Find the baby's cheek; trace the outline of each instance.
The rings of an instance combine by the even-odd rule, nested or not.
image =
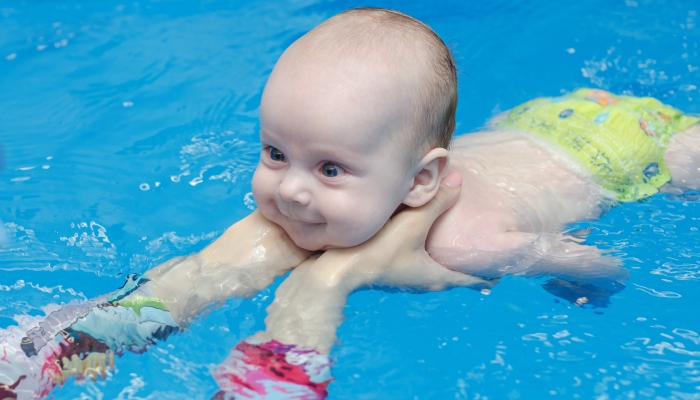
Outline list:
[[[260,173],[257,169],[252,180],[252,191],[255,203],[258,209],[267,219],[279,224],[279,221],[276,221],[276,207],[274,201],[274,191],[272,191],[264,176],[264,173]]]
[[[255,170],[251,181],[252,189],[254,196],[257,197],[262,185],[262,182],[264,173],[261,168],[262,167],[259,163]]]
[[[272,200],[275,192],[276,192],[276,188],[274,184],[274,178],[270,172],[265,170],[264,166],[259,165],[256,169],[251,182],[254,199],[259,206],[262,203]]]
[[[349,213],[350,216],[342,228],[338,230],[344,243],[344,247],[352,247],[363,243],[371,238],[381,229],[388,219],[391,214],[387,214],[383,212],[378,207],[374,207],[367,205],[362,206],[356,205]]]

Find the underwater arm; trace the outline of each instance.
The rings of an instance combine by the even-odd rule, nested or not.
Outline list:
[[[569,280],[583,281],[593,283],[606,280],[613,281],[628,279],[629,273],[621,267],[622,263],[618,257],[610,255],[608,251],[592,246],[586,245],[582,239],[559,232],[542,232],[536,233],[508,231],[494,237],[491,241],[492,248],[488,250],[474,249],[466,249],[459,247],[429,249],[430,254],[448,268],[457,271],[493,278],[497,278],[507,275],[514,275],[530,277],[537,276],[553,276]]]
[[[538,234],[526,234],[511,232],[520,235],[518,239],[525,242],[523,246],[525,258],[533,258],[532,265],[521,274],[525,276],[554,276],[565,279],[592,282],[600,280],[624,280],[630,278],[627,270],[621,267],[622,263],[620,259],[607,251],[591,245],[586,245],[583,240],[561,233],[542,232]]]

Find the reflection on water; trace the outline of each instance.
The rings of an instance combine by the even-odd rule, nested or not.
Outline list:
[[[95,297],[120,287],[127,273],[142,272],[171,257],[196,252],[254,207],[249,183],[259,154],[257,115],[261,89],[277,57],[288,44],[328,16],[357,3],[351,1],[251,2],[244,3],[155,1],[109,2],[3,2],[0,12],[0,140],[0,218],[7,234],[6,245],[0,248],[0,317],[6,327],[14,314],[40,315],[42,305]],[[332,398],[416,398],[523,399],[559,395],[566,398],[696,398],[700,384],[700,339],[696,305],[700,303],[700,201],[692,195],[659,197],[613,209],[600,221],[571,228],[591,230],[586,242],[619,251],[631,276],[625,288],[587,288],[585,284],[508,276],[488,294],[463,289],[422,295],[365,291],[351,296],[335,353],[334,381],[329,388]],[[372,4],[400,9],[431,24],[453,48],[461,70],[458,132],[476,129],[493,114],[538,96],[553,96],[585,85],[629,94],[655,96],[689,113],[700,113],[700,75],[698,7],[693,1],[668,2],[657,0],[563,4],[525,1],[412,3],[383,0]],[[209,372],[240,340],[260,330],[275,286],[249,300],[230,300],[180,335],[174,336],[143,355],[125,354],[104,381],[68,384],[55,392],[56,398],[205,398],[217,390]]]
[[[239,177],[253,172],[258,160],[258,149],[249,145],[245,142],[240,140],[234,132],[226,131],[218,134],[212,132],[205,134],[195,135],[191,140],[191,144],[184,145],[180,151],[180,172],[170,177],[172,182],[179,183],[184,177],[191,186],[195,186],[207,180],[221,180],[225,182],[235,183]],[[235,154],[236,158],[225,157],[231,154]]]

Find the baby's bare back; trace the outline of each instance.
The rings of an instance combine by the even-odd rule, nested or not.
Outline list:
[[[448,268],[483,276],[500,276],[510,273],[530,275],[547,274],[550,270],[562,268],[562,260],[568,257],[599,261],[601,250],[582,245],[560,233],[563,227],[576,221],[596,219],[613,201],[606,197],[603,190],[591,181],[589,174],[572,162],[524,134],[502,131],[492,131],[465,135],[455,138],[449,169],[460,173],[464,179],[463,188],[458,202],[438,219],[430,232],[426,246],[432,257]],[[618,271],[618,262],[609,256],[602,267]],[[567,271],[563,275],[575,277],[580,271]]]
[[[465,183],[458,202],[437,221],[430,233],[427,247],[477,247],[483,250],[509,250],[508,243],[494,242],[492,235],[507,232],[522,232],[535,233],[545,231],[554,231],[566,224],[581,220],[598,218],[601,213],[601,205],[605,198],[600,187],[592,183],[588,175],[563,158],[554,156],[552,152],[523,135],[509,132],[480,132],[455,138],[449,169],[461,174]]]
[[[584,244],[582,239],[564,233],[566,226],[578,221],[597,219],[615,202],[614,195],[593,182],[590,173],[556,150],[536,141],[526,133],[506,131],[490,131],[456,137],[449,170],[459,172],[465,182],[458,202],[438,219],[431,230],[425,247],[434,259],[450,269],[490,277],[498,277],[506,274],[537,275],[550,275],[581,280],[610,279],[623,279],[627,275],[617,258],[603,255],[605,251]],[[671,137],[665,159],[672,173],[672,180],[661,190],[676,192],[700,189],[700,125],[696,125]]]

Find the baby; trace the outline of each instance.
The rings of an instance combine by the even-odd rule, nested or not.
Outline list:
[[[463,189],[455,203],[430,228],[424,246],[434,260],[449,269],[487,278],[496,278],[506,274],[553,275],[574,283],[613,284],[628,277],[619,260],[563,231],[569,223],[599,218],[606,209],[619,202],[636,201],[662,190],[697,190],[700,186],[700,130],[695,119],[653,99],[616,96],[602,90],[582,89],[559,98],[534,100],[495,118],[486,131],[459,137],[448,152],[456,105],[456,69],[447,47],[426,25],[401,14],[387,10],[357,9],[333,17],[291,45],[279,59],[266,86],[260,108],[262,155],[253,179],[253,192],[261,215],[281,227],[297,247],[312,251],[335,249],[296,268],[277,290],[275,302],[267,309],[266,331],[255,335],[255,343],[273,353],[280,354],[276,343],[293,344],[327,353],[335,340],[335,330],[340,323],[346,296],[356,288],[369,285],[408,286],[436,289],[446,285],[479,284],[474,278],[462,283],[456,275],[434,275],[434,269],[403,267],[400,276],[385,277],[383,267],[400,264],[396,259],[378,260],[382,251],[391,253],[386,237],[368,242],[401,207],[421,207],[437,194],[442,177],[455,172],[463,177]],[[222,387],[231,392],[242,390],[236,380],[227,381],[225,376],[235,376],[238,381],[249,381],[245,360],[250,358],[248,347],[235,350],[217,373]],[[588,300],[583,296],[575,300],[580,306]]]
[[[697,189],[700,185],[700,130],[696,120],[654,100],[617,96],[598,90],[583,89],[557,99],[536,99],[495,118],[486,131],[459,137],[448,152],[456,105],[456,70],[448,49],[431,29],[410,17],[388,10],[358,9],[333,17],[291,45],[277,63],[266,86],[260,107],[262,155],[253,179],[253,191],[261,215],[283,229],[297,247],[311,251],[350,248],[326,251],[320,259],[299,265],[277,290],[275,302],[268,308],[267,329],[254,337],[255,344],[274,354],[286,354],[277,344],[292,344],[324,353],[331,351],[347,295],[359,287],[371,285],[398,286],[435,290],[451,285],[480,284],[475,278],[440,273],[422,258],[402,265],[391,251],[391,240],[400,241],[400,233],[378,239],[374,236],[400,207],[421,207],[436,195],[442,177],[456,171],[464,179],[464,188],[455,203],[431,227],[424,245],[432,258],[449,269],[489,278],[511,274],[556,276],[574,283],[614,284],[628,276],[618,260],[562,231],[570,223],[597,218],[616,202],[638,200],[659,191]],[[251,381],[246,360],[252,359],[250,343],[234,350],[216,374],[226,391],[244,393],[237,381]],[[398,265],[402,266],[388,275],[385,269]],[[214,252],[217,242],[203,253]],[[581,295],[576,304],[588,301]]]
[[[612,95],[604,91],[584,89],[556,99],[536,99],[496,118],[487,131],[458,137],[449,153],[457,96],[455,65],[446,46],[429,27],[404,15],[386,10],[354,10],[332,18],[290,46],[280,58],[265,88],[260,109],[262,154],[253,179],[253,193],[262,216],[282,227],[297,246],[312,251],[356,246],[372,237],[401,206],[418,207],[429,201],[438,189],[441,178],[452,171],[461,174],[465,187],[457,203],[434,224],[425,244],[433,259],[451,269],[493,278],[508,273],[561,273],[573,279],[611,272],[623,276],[614,257],[602,257],[599,249],[583,245],[560,231],[569,223],[598,218],[605,209],[619,201],[636,201],[672,184],[681,189],[697,189],[700,182],[699,130],[695,124],[698,120],[654,100]]]
[[[618,201],[633,201],[655,193],[659,187],[670,190],[697,190],[700,186],[700,131],[696,120],[652,99],[638,99],[585,89],[557,99],[537,99],[496,118],[488,131],[458,137],[449,149],[458,99],[455,63],[443,42],[427,25],[398,12],[363,7],[333,17],[292,44],[277,63],[264,90],[260,109],[262,154],[253,179],[253,191],[259,210],[233,226],[202,252],[163,263],[119,291],[67,312],[65,307],[43,320],[24,323],[33,330],[4,339],[22,344],[19,358],[56,359],[52,379],[39,377],[17,379],[18,369],[5,373],[8,393],[31,393],[36,381],[44,382],[42,395],[71,374],[85,374],[77,343],[89,340],[107,344],[100,359],[105,366],[130,343],[139,344],[125,350],[137,351],[183,327],[209,306],[233,296],[251,296],[291,269],[295,269],[280,286],[266,318],[266,330],[237,346],[214,373],[222,389],[217,398],[283,392],[296,398],[324,398],[330,377],[328,357],[348,294],[360,287],[385,286],[421,290],[439,290],[451,286],[489,286],[482,278],[496,278],[506,274],[553,275],[572,281],[617,280],[627,278],[617,259],[562,232],[567,224],[596,217]],[[114,331],[124,332],[129,341],[109,337]],[[132,329],[124,321],[149,322]],[[464,188],[456,198],[460,174]],[[433,225],[434,218],[451,206]]]

